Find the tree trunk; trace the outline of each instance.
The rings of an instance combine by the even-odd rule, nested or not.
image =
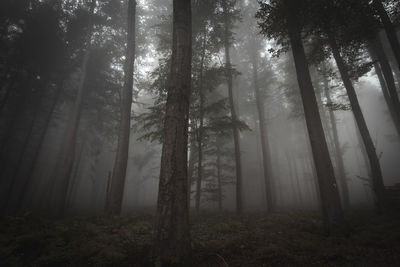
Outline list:
[[[200,65],[199,91],[200,103],[199,110],[200,116],[199,121],[200,119],[200,124],[198,130],[198,171],[196,187],[196,196],[195,209],[198,214],[200,210],[201,196],[201,185],[203,177],[203,168],[202,163],[203,155],[202,150],[203,152],[202,145],[203,139],[204,117],[204,106],[205,98],[203,90],[203,78],[204,62],[206,50],[206,29],[204,29],[202,49],[201,60]]]
[[[219,138],[217,136],[216,145],[216,149],[217,157],[216,162],[217,174],[217,178],[218,196],[218,209],[220,213],[222,210],[222,202],[223,198],[222,189],[222,182],[221,163],[221,146],[219,142]]]
[[[195,158],[196,152],[195,137],[190,137],[190,150],[189,154],[188,171],[188,195],[188,206],[190,212],[191,199],[191,197],[192,183],[194,170]]]
[[[121,96],[121,114],[117,149],[109,198],[107,204],[107,213],[109,216],[121,214],[123,197],[127,166],[129,149],[130,127],[133,90],[133,77],[135,57],[135,30],[136,8],[136,0],[129,0],[128,5],[128,19],[127,23],[128,25],[126,58],[124,72],[125,77],[124,84]]]
[[[257,107],[259,122],[260,138],[261,142],[262,158],[265,187],[266,197],[267,212],[275,212],[276,210],[274,199],[272,183],[271,179],[272,179],[271,165],[269,144],[268,137],[266,130],[265,113],[264,104],[264,100],[260,91],[258,80],[258,69],[257,53],[254,49],[251,57],[253,73],[253,84],[255,92],[256,103]]]
[[[336,117],[333,110],[328,106],[329,118],[331,123],[332,129],[334,148],[334,152],[336,160],[339,177],[340,185],[342,196],[342,200],[343,206],[345,210],[349,209],[350,205],[349,189],[348,188],[346,175],[344,165],[343,159],[343,155],[340,144],[337,126],[337,122]],[[332,103],[331,95],[329,90],[329,84],[327,78],[324,73],[323,78],[324,86],[324,90],[328,105]]]
[[[301,37],[301,32],[297,18],[296,10],[291,10],[287,16],[288,24],[289,36],[293,54],[296,68],[297,78],[303,103],[307,127],[317,174],[321,200],[323,219],[326,232],[331,233],[335,232],[342,233],[347,230],[338,190],[337,187],[334,172],[327,145],[320,116],[317,102],[313,86],[311,80],[309,69]]]
[[[396,33],[395,29],[383,5],[381,0],[373,0],[373,5],[375,8],[382,22],[387,36],[392,49],[396,59],[399,68],[400,70],[400,44],[398,39]]]
[[[80,121],[82,111],[84,88],[85,90],[88,64],[91,45],[91,39],[93,28],[93,15],[96,4],[96,0],[92,0],[90,8],[90,12],[88,26],[88,31],[86,39],[86,49],[81,69],[81,75],[79,83],[77,95],[74,103],[70,120],[67,126],[61,150],[60,155],[57,161],[54,180],[55,184],[51,193],[51,212],[57,215],[62,215],[64,211],[69,182],[73,165],[76,146],[76,142]]]
[[[189,266],[191,246],[189,227],[187,187],[187,170],[188,130],[191,82],[192,33],[191,28],[191,0],[173,0],[173,37],[171,67],[168,86],[168,94],[166,106],[166,113],[164,125],[159,187],[157,207],[154,246],[154,251],[156,258],[156,266],[164,266],[177,264]]]
[[[366,150],[371,168],[373,184],[373,188],[376,198],[375,203],[378,211],[381,211],[384,206],[384,186],[382,174],[379,159],[376,153],[373,141],[370,134],[366,123],[360,106],[358,100],[356,93],[349,76],[347,70],[347,68],[341,56],[335,39],[333,35],[329,33],[329,43],[331,48],[337,65],[346,89],[352,109],[354,116]]]
[[[379,62],[377,62],[377,58],[376,55],[372,49],[370,47],[369,52],[370,56],[375,63],[374,64],[375,71],[379,81],[385,101],[388,107],[389,112],[392,119],[398,135],[400,136],[400,118],[397,113],[394,107],[394,105],[391,98],[389,94],[388,87],[381,68]]]
[[[233,77],[231,61],[230,56],[230,45],[228,23],[228,12],[225,1],[222,2],[223,7],[225,28],[224,44],[225,50],[225,59],[226,75],[229,97],[229,102],[231,115],[231,119],[234,143],[235,155],[236,184],[236,214],[240,216],[243,212],[242,193],[242,175],[241,156],[239,134],[239,130],[237,126],[238,122],[238,118],[236,112],[234,104],[233,87]]]

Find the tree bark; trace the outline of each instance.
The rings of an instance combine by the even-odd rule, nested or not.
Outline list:
[[[91,47],[91,39],[93,28],[93,15],[96,4],[96,0],[92,0],[90,8],[90,12],[88,24],[88,31],[86,39],[86,49],[81,68],[81,75],[79,83],[77,95],[74,103],[70,120],[67,126],[60,154],[56,165],[55,176],[53,179],[55,184],[51,193],[51,213],[58,215],[62,215],[64,211],[69,182],[73,165],[76,146],[76,142],[80,121],[82,110],[84,90],[86,85],[86,81],[88,64]]]
[[[251,57],[253,73],[253,83],[255,94],[257,108],[259,121],[260,138],[261,142],[262,158],[264,178],[266,197],[267,212],[275,212],[276,210],[273,192],[272,188],[272,177],[269,145],[268,136],[266,130],[265,113],[264,102],[260,90],[258,82],[258,62],[256,52],[254,49]]]
[[[320,192],[322,210],[324,226],[327,233],[344,233],[347,229],[335,178],[334,172],[327,145],[316,98],[310,75],[309,68],[304,49],[301,37],[301,31],[297,17],[296,10],[291,9],[287,17],[287,23],[288,31],[296,68],[297,78],[303,103],[307,127],[317,174],[318,184]]]
[[[398,39],[396,33],[395,29],[383,5],[381,0],[374,0],[373,2],[373,6],[374,6],[382,22],[387,36],[392,49],[396,59],[399,69],[400,71],[400,44]]]
[[[164,125],[159,188],[157,205],[155,235],[154,240],[154,252],[156,259],[156,266],[179,265],[185,265],[189,266],[191,247],[188,212],[187,182],[187,161],[188,139],[188,130],[191,82],[192,33],[191,28],[191,0],[173,0],[173,37],[171,67],[168,85],[168,93],[166,107],[166,113]]]
[[[358,100],[356,93],[349,76],[347,71],[347,67],[344,62],[340,54],[339,48],[333,35],[328,33],[329,43],[334,57],[346,89],[352,109],[354,116],[366,150],[371,168],[373,185],[373,189],[376,197],[375,202],[378,211],[381,211],[384,206],[384,186],[382,174],[379,159],[376,153],[375,147],[369,131],[360,106]]]
[[[121,114],[117,149],[109,197],[107,204],[107,214],[110,216],[121,214],[127,166],[129,149],[130,128],[133,90],[133,77],[135,57],[135,36],[136,4],[136,0],[129,0],[128,5],[128,19],[127,23],[128,25],[126,58],[124,70],[125,76],[123,89],[121,95]]]
[[[236,214],[240,216],[243,212],[242,193],[242,175],[241,156],[239,134],[239,130],[237,126],[238,119],[234,104],[233,89],[233,77],[231,61],[230,56],[230,45],[228,24],[228,12],[225,1],[223,1],[222,4],[223,5],[225,34],[224,40],[225,54],[226,76],[228,89],[230,110],[231,114],[231,118],[233,135],[234,146],[235,152],[235,159],[236,181]]]

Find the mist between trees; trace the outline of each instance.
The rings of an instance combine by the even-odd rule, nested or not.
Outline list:
[[[344,214],[349,210],[364,209],[387,213],[400,203],[389,192],[398,192],[400,180],[400,49],[399,40],[400,6],[398,1],[361,0],[281,0],[261,1],[237,0],[137,0],[112,1],[94,0],[36,0],[24,1],[2,0],[0,6],[0,214],[14,216],[28,212],[48,216],[98,215],[115,216],[141,210],[156,211],[155,255],[159,264],[190,259],[189,213],[224,211],[240,216],[254,212],[268,213],[302,211],[320,211],[326,233],[349,233]]]

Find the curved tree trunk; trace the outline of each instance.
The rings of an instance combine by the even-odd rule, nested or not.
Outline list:
[[[109,216],[121,214],[125,182],[128,158],[131,118],[133,81],[133,77],[135,57],[135,36],[136,4],[136,0],[129,0],[128,4],[127,39],[126,59],[124,69],[124,84],[121,96],[121,111],[120,124],[118,136],[118,142],[116,154],[116,158],[114,164],[113,175],[111,180],[111,184],[109,198],[106,204],[106,211]]]
[[[191,246],[189,228],[187,186],[187,168],[188,132],[191,80],[192,35],[191,26],[191,0],[173,0],[173,37],[171,67],[168,86],[168,94],[166,106],[166,113],[164,125],[159,187],[156,216],[154,244],[154,252],[156,259],[156,266],[178,265],[189,266]]]
[[[336,183],[334,172],[327,145],[316,98],[310,75],[309,68],[302,41],[299,25],[297,18],[296,10],[290,10],[287,16],[289,36],[295,63],[298,82],[302,99],[312,152],[316,169],[321,200],[323,219],[326,232],[331,233],[344,233],[347,229],[339,194]]]
[[[340,54],[340,52],[335,39],[332,34],[328,34],[329,42],[330,46],[343,81],[347,92],[354,116],[366,150],[371,168],[372,175],[373,189],[376,197],[375,202],[378,211],[381,211],[384,206],[384,186],[382,174],[379,159],[376,153],[375,147],[369,131],[360,106],[358,100],[356,93],[347,71],[347,68]]]

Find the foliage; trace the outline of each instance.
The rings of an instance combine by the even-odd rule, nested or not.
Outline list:
[[[313,266],[333,266],[354,265],[395,266],[400,263],[397,256],[400,251],[400,218],[379,216],[364,212],[354,211],[348,218],[354,232],[349,238],[321,236],[320,219],[314,214],[276,214],[272,215],[252,214],[240,219],[229,214],[208,214],[193,217],[192,222],[193,255],[197,266],[286,266],[290,265]],[[0,265],[5,266],[24,266],[28,265],[45,266],[111,266],[152,266],[150,248],[153,232],[153,216],[142,214],[106,219],[97,217],[89,218],[74,218],[55,221],[36,217],[27,214],[20,217],[9,217],[1,220],[0,225],[3,230],[0,235]]]

